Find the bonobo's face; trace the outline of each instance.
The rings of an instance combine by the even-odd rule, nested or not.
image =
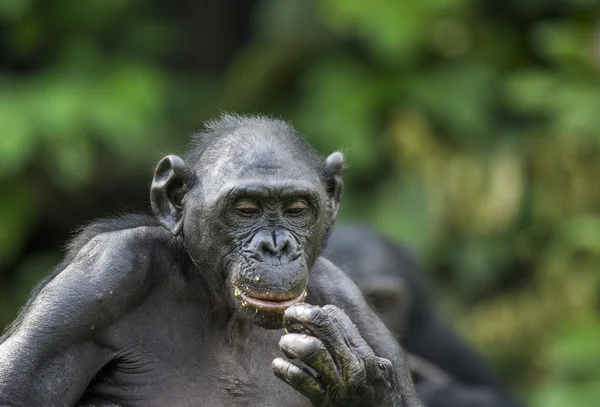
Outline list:
[[[283,313],[286,308],[304,299],[309,276],[309,269],[320,254],[327,233],[337,212],[341,183],[340,177],[337,186],[320,177],[319,168],[314,168],[309,161],[272,143],[261,143],[245,140],[241,142],[231,137],[218,141],[207,156],[207,160],[191,168],[197,180],[181,200],[181,229],[186,249],[203,274],[209,274],[209,278],[227,298],[230,305],[240,316],[266,328],[274,329],[282,326]],[[341,154],[337,153],[321,164],[333,166],[341,171]]]
[[[221,278],[225,280],[230,301],[241,315],[265,327],[280,327],[283,311],[292,304],[302,301],[306,293],[309,268],[319,255],[324,235],[325,196],[316,174],[295,179],[287,168],[261,168],[258,163],[253,169],[247,168],[234,180],[213,193],[203,194],[204,206],[189,206],[184,216],[183,234],[189,254],[200,263],[212,265],[213,273],[221,274]],[[203,198],[194,196],[198,200]]]

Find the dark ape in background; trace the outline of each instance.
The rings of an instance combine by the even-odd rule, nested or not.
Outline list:
[[[324,255],[348,274],[363,292],[369,303],[399,340],[406,351],[419,357],[419,364],[427,363],[426,369],[432,368],[436,370],[432,375],[438,377],[447,375],[453,382],[448,383],[446,379],[432,384],[425,375],[418,374],[415,380],[419,394],[424,403],[431,407],[462,406],[514,407],[521,405],[506,393],[474,350],[442,319],[428,294],[422,273],[408,251],[368,228],[354,225],[338,225],[333,231]]]
[[[341,270],[320,256],[337,215],[342,191],[342,156],[339,152],[322,159],[286,122],[258,117],[223,116],[195,138],[194,149],[183,158],[168,155],[158,164],[150,192],[154,217],[138,215],[97,222],[84,229],[72,243],[63,262],[38,287],[20,315],[0,341],[0,407],[109,406],[224,406],[247,405],[274,406],[421,406],[415,395],[405,357],[398,343],[366,303],[359,289]]]

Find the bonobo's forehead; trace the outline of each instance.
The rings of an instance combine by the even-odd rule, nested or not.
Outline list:
[[[272,132],[265,132],[264,129],[240,128],[214,142],[202,155],[195,169],[202,180],[204,197],[208,200],[216,199],[224,189],[228,189],[238,184],[249,180],[270,181],[275,182],[283,180],[300,180],[320,187],[319,175],[314,163],[307,159],[297,147],[286,136]]]

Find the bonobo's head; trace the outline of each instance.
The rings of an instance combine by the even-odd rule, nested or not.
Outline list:
[[[156,169],[151,191],[152,208],[162,225],[181,239],[190,257],[211,284],[214,291],[225,296],[231,307],[240,315],[263,327],[274,329],[281,327],[283,312],[289,306],[304,299],[310,268],[322,251],[338,212],[343,186],[341,175],[343,164],[343,155],[337,151],[325,159],[315,152],[291,126],[282,121],[256,116],[249,117],[227,115],[207,124],[206,130],[195,136],[191,152],[182,158],[170,155],[162,159]]]

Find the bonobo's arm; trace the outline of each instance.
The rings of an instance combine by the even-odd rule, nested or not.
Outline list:
[[[274,361],[273,366],[276,375],[306,396],[316,406],[339,406],[418,407],[422,406],[415,393],[405,355],[389,331],[367,305],[358,287],[337,267],[325,259],[319,259],[313,268],[308,288],[307,303],[293,306],[285,311],[284,322],[288,333],[280,340],[280,347],[289,360],[279,358]]]
[[[109,327],[143,296],[143,292],[148,286],[148,269],[144,263],[143,254],[135,253],[132,246],[136,239],[136,228],[97,235],[75,253],[61,271],[43,285],[31,300],[13,326],[0,341],[0,406],[23,407],[57,407],[74,406],[95,374],[114,356],[108,345],[110,341]]]

